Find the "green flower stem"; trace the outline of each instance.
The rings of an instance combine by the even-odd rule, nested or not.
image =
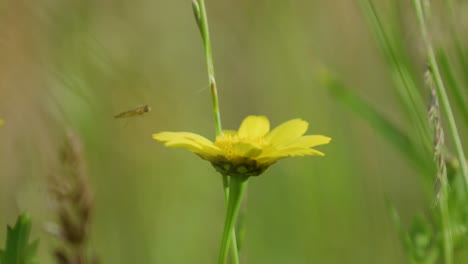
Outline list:
[[[225,221],[224,228],[221,245],[219,256],[218,264],[225,264],[226,262],[229,246],[229,241],[231,240],[231,236],[235,234],[234,232],[234,228],[239,211],[242,201],[242,197],[247,185],[247,178],[235,176],[230,178],[230,183],[228,204]],[[233,260],[230,264],[239,264],[238,260]]]
[[[229,180],[228,176],[223,174],[222,180],[224,193],[226,204],[226,206],[229,198]]]
[[[246,227],[247,204],[248,196],[248,188],[246,185],[245,189],[242,204],[240,209],[236,226],[237,251],[239,255],[241,253],[247,228]]]
[[[423,40],[426,46],[426,50],[432,74],[434,79],[437,92],[443,112],[448,123],[449,130],[456,152],[457,158],[459,162],[462,174],[465,180],[466,189],[468,192],[468,168],[461,140],[458,131],[455,120],[441,75],[436,59],[434,51],[431,43],[426,25],[423,9],[422,0],[413,0],[414,5],[419,22]]]
[[[231,250],[231,262],[232,264],[237,263],[239,263],[239,252],[237,244],[237,238],[235,229],[233,229],[231,235],[231,240],[230,244]],[[230,205],[229,204],[229,179],[227,175],[223,175],[223,187],[225,199],[226,206]]]
[[[213,111],[215,124],[216,134],[217,137],[223,134],[220,114],[216,82],[215,77],[214,67],[211,44],[209,32],[208,22],[204,0],[192,0],[192,6],[196,21],[202,37],[205,53],[207,65],[209,83],[212,100]],[[236,230],[232,229],[231,242],[231,263],[238,263],[238,255],[236,237],[235,231]],[[229,180],[227,175],[222,175],[223,187],[225,198],[226,203],[228,202],[229,192]]]

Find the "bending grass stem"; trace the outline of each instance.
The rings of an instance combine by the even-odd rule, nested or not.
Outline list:
[[[234,233],[234,228],[239,211],[241,205],[242,197],[246,188],[247,184],[247,178],[239,177],[231,177],[230,180],[229,196],[224,227],[222,239],[219,256],[218,264],[225,264],[226,262],[228,251],[230,244],[231,237]],[[231,264],[238,264],[238,258],[237,260],[233,258]]]

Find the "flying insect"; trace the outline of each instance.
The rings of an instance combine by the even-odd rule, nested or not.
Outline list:
[[[148,105],[140,105],[133,108],[133,109],[122,112],[114,116],[116,118],[127,118],[136,116],[140,116],[151,111],[151,107]]]

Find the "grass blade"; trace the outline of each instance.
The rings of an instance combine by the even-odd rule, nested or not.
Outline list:
[[[442,111],[448,124],[448,130],[453,142],[458,161],[459,161],[462,174],[465,180],[466,189],[468,192],[468,164],[467,164],[463,147],[451,106],[449,101],[444,83],[443,83],[438,64],[436,60],[435,54],[426,24],[425,14],[423,10],[423,4],[421,0],[413,0],[416,15],[418,19],[422,37],[424,42],[431,71],[432,77],[434,80]]]
[[[381,114],[366,102],[351,92],[351,90],[346,88],[344,84],[329,72],[325,72],[321,77],[322,84],[329,89],[329,90],[334,97],[364,119],[377,131],[386,139],[390,142],[408,158],[409,158],[424,175],[432,175],[428,172],[432,171],[432,168],[426,160],[427,159],[422,158],[422,154],[415,147],[410,138],[393,124],[384,116]]]

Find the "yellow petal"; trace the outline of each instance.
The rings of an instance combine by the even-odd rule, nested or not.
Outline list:
[[[302,148],[287,148],[277,152],[267,155],[262,155],[256,159],[258,162],[263,163],[270,163],[275,162],[281,159],[289,157],[302,156],[311,156],[315,155],[324,156],[325,154],[319,151],[314,149]]]
[[[4,120],[0,118],[0,125],[1,127],[4,123]]]
[[[166,142],[172,140],[174,140],[178,139],[183,138],[180,134],[181,133],[173,132],[161,132],[152,135],[153,139],[157,140],[161,142]]]
[[[262,151],[261,147],[253,143],[247,142],[239,142],[232,145],[232,148],[236,155],[243,157],[255,157],[259,155]]]
[[[300,148],[309,148],[320,145],[327,144],[331,141],[331,138],[329,137],[324,136],[320,135],[305,135],[307,136],[302,136],[285,146],[287,148],[293,148],[297,147]]]
[[[286,122],[278,126],[265,136],[265,139],[269,141],[272,145],[279,146],[284,146],[290,143],[298,138],[303,135],[306,131],[308,127],[308,123],[301,119],[294,119]]]
[[[164,142],[185,138],[185,139],[189,139],[199,143],[206,144],[212,144],[214,143],[204,137],[194,133],[186,132],[159,132],[161,133],[153,134],[153,138],[159,141]]]
[[[319,151],[314,149],[294,148],[285,148],[287,149],[283,149],[280,153],[281,156],[289,157],[300,156],[312,156],[314,155],[325,156],[325,154]]]
[[[197,134],[186,132],[160,132],[162,133],[153,134],[153,138],[157,140],[162,142],[166,142],[166,146],[175,147],[182,147],[202,155],[204,154],[213,156],[221,154],[220,149],[214,145],[211,141]]]
[[[264,116],[249,116],[245,118],[241,124],[237,134],[240,137],[252,138],[263,137],[269,131],[270,127],[268,118]]]
[[[202,147],[198,144],[193,141],[186,139],[177,139],[179,140],[170,141],[164,144],[167,145],[165,146],[172,147],[181,148],[186,149],[193,152],[199,154],[201,151],[202,153]]]

